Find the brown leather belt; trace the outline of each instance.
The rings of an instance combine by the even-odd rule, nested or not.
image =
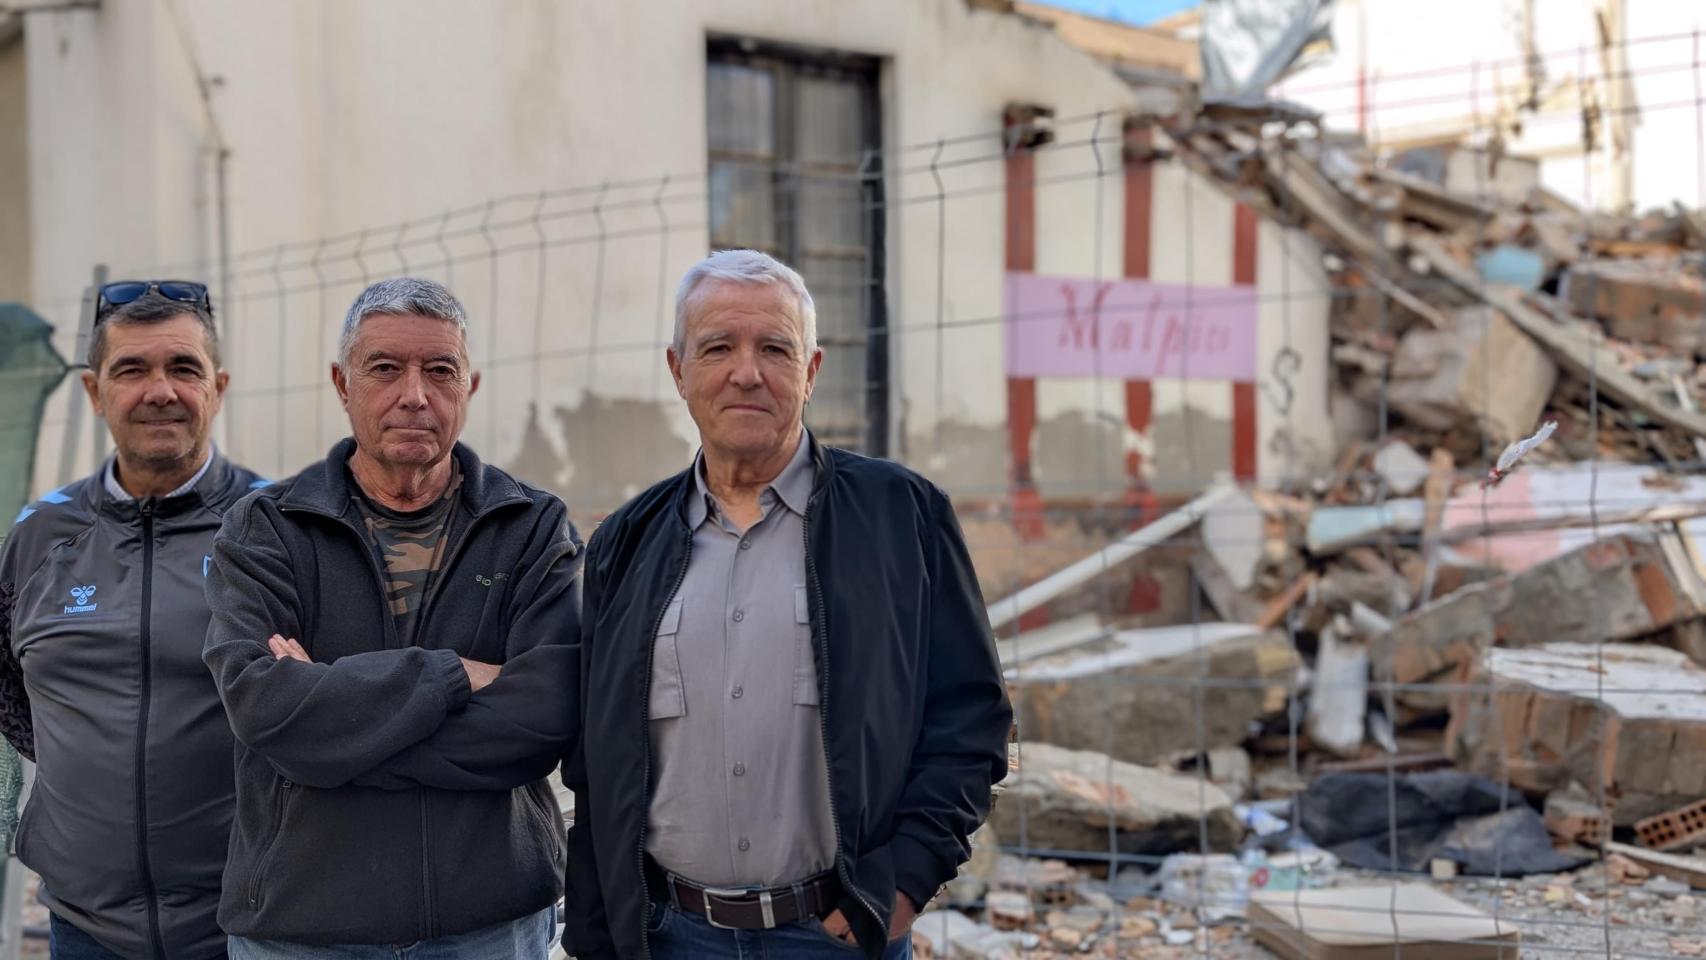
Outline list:
[[[646,883],[655,896],[668,899],[685,912],[703,916],[713,927],[744,930],[772,929],[809,918],[818,919],[834,910],[842,890],[841,883],[832,870],[793,885],[766,889],[704,887],[666,872],[647,856],[646,861]]]

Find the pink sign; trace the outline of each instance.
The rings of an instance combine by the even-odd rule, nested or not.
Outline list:
[[[1006,373],[1014,377],[1103,377],[1144,381],[1164,379],[1255,381],[1257,362],[1257,299],[1253,286],[1187,286],[1126,279],[1099,281],[1009,272],[1006,281]]]

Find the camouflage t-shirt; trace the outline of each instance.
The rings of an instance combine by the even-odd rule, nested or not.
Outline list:
[[[405,513],[390,510],[364,497],[357,497],[370,541],[377,549],[385,567],[387,597],[399,636],[406,645],[413,645],[417,616],[431,584],[443,563],[448,540],[450,511],[462,479],[453,460],[453,474],[444,494],[435,502],[422,509]]]

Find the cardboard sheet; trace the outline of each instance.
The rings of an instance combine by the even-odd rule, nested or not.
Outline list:
[[[1512,923],[1495,921],[1490,915],[1423,884],[1400,884],[1395,888],[1388,885],[1253,894],[1246,915],[1256,940],[1288,960],[1391,960],[1394,942],[1401,944],[1404,960],[1516,960],[1521,935]]]

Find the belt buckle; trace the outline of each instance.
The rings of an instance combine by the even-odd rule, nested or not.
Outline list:
[[[715,908],[711,898],[715,897],[726,900],[751,896],[751,890],[707,887],[702,889],[706,920],[715,928],[734,931],[744,928],[718,923],[715,914]],[[773,929],[777,926],[773,908],[773,897],[770,891],[762,890],[757,893],[764,929]]]

